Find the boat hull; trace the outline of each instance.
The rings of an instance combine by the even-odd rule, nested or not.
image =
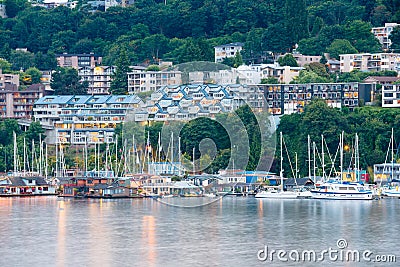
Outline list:
[[[264,192],[257,193],[255,196],[255,198],[262,198],[279,199],[294,199],[298,198],[298,194],[297,194],[294,192],[268,192],[262,191]]]
[[[316,199],[323,199],[342,200],[372,200],[374,197],[372,193],[373,192],[367,193],[351,193],[331,192],[326,192],[312,191],[312,197]]]

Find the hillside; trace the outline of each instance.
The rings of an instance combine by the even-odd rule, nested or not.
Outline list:
[[[127,7],[111,7],[105,12],[89,12],[88,8],[78,8],[85,5],[80,1],[77,8],[58,7],[51,9],[35,6],[25,0],[4,0],[8,17],[0,20],[0,56],[10,62],[13,70],[25,69],[35,67],[42,70],[55,68],[54,54],[65,53],[86,53],[93,52],[104,56],[104,64],[114,64],[122,47],[128,51],[130,63],[135,64],[156,62],[161,59],[180,63],[198,60],[213,61],[213,46],[233,42],[242,42],[246,45],[243,57],[246,63],[260,61],[268,50],[275,53],[290,52],[298,43],[298,50],[306,54],[319,55],[334,47],[330,47],[334,40],[341,39],[348,40],[355,52],[375,52],[380,50],[380,45],[370,32],[371,26],[381,26],[386,22],[400,22],[400,0],[372,0],[306,1],[288,0],[284,1],[238,0],[231,1],[223,0],[156,0],[136,0],[134,5]],[[15,48],[27,48],[30,53],[16,52]]]

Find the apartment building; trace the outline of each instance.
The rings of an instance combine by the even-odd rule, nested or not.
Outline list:
[[[73,54],[63,53],[65,54],[60,54],[56,55],[57,62],[58,66],[63,67],[70,67],[74,68],[78,70],[81,67],[90,67],[94,68],[94,67],[102,65],[102,57],[93,53],[87,54]]]
[[[20,85],[19,79],[19,75],[11,74],[4,74],[2,73],[2,69],[0,69],[0,90],[4,90],[5,89],[7,85],[14,85],[18,88]]]
[[[305,55],[298,53],[294,53],[292,54],[295,59],[297,63],[300,67],[304,67],[304,65],[312,63],[319,63],[322,57],[320,56]]]
[[[265,102],[263,96],[263,91],[256,87],[250,87],[238,84],[224,86],[212,84],[190,84],[192,85],[169,86],[165,86],[151,95],[151,99],[146,103],[146,107],[140,110],[136,110],[134,114],[134,120],[140,122],[152,121],[189,120],[201,117],[208,117],[213,118],[216,114],[226,112],[231,112],[235,110],[246,103],[250,104],[253,107],[261,109],[265,108]]]
[[[280,84],[258,85],[254,85],[257,87],[264,90],[265,97],[268,104],[269,112],[274,115],[279,115],[303,112],[306,105],[314,98],[324,99],[330,107],[338,108],[347,107],[351,110],[359,104],[359,83],[322,83],[320,84]]]
[[[366,53],[363,54],[340,54],[340,72],[350,72],[354,70],[367,71],[383,71],[388,70],[400,72],[400,53],[376,53],[374,54]]]
[[[134,109],[138,109],[143,105],[143,101],[135,95],[84,95],[80,96],[74,95],[66,95],[64,96],[46,96],[38,100],[35,104],[33,109],[35,121],[39,121],[43,126],[53,126],[54,130],[46,134],[48,138],[47,142],[52,144],[56,143],[81,144],[108,143],[114,141],[114,130],[117,124],[122,123],[125,119],[127,114]]]
[[[87,93],[90,94],[109,94],[109,90],[111,85],[112,76],[115,72],[116,68],[115,66],[101,66],[91,67],[87,66],[78,68],[78,75],[80,76],[82,81],[87,81],[89,85]]]
[[[300,72],[300,71],[304,69],[303,67],[299,67],[281,66],[277,63],[273,64],[267,64],[263,65],[262,70],[262,78],[264,78],[273,77],[277,79],[279,83],[286,84],[291,82],[294,78],[299,76]]]
[[[238,51],[239,53],[243,48],[244,44],[239,42],[234,42],[236,43],[232,43],[216,46],[214,48],[215,58],[215,62],[218,63],[222,63],[225,58],[227,58],[234,57]]]
[[[46,94],[45,87],[40,84],[35,84],[31,86],[24,90],[18,90],[17,86],[13,84],[6,84],[5,88],[0,89],[0,117],[3,119],[7,118],[10,119],[29,119],[32,117],[33,113],[32,113],[34,102],[38,99],[42,97]]]
[[[400,84],[385,84],[383,85],[382,86],[382,107],[389,107],[396,108],[400,107]]]
[[[400,26],[400,24],[396,23],[385,23],[385,26],[381,27],[375,27],[371,29],[371,30],[374,35],[379,41],[382,45],[382,49],[385,51],[389,51],[392,43],[389,37],[394,28]]]
[[[374,164],[374,180],[375,182],[384,183],[389,182],[393,180],[400,180],[400,164],[398,163],[384,163],[380,164]]]
[[[134,70],[128,73],[128,91],[130,94],[134,93],[154,91],[158,90],[164,86],[172,85],[178,85],[182,84],[182,72],[178,71],[152,71],[138,70]]]

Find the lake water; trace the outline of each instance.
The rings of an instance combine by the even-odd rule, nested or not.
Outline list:
[[[370,201],[280,200],[258,199],[250,197],[225,197],[209,204],[192,208],[185,208],[168,205],[153,199],[121,199],[117,200],[65,199],[54,197],[35,197],[30,198],[0,198],[0,266],[168,266],[350,266],[399,266],[400,258],[399,224],[400,220],[400,199],[385,199]],[[344,253],[349,250],[357,250],[361,256],[367,250],[368,257],[359,261],[336,258],[319,252],[329,249]],[[176,205],[191,205],[206,203],[204,198],[178,198],[169,200]],[[307,258],[297,258],[296,251],[300,256],[305,250],[316,251],[316,256],[325,255],[323,261],[315,262]],[[396,256],[397,263],[367,263],[366,259],[375,260],[375,255],[386,256],[386,261]],[[278,259],[276,254],[264,259],[266,245],[269,253],[273,250],[288,252]]]

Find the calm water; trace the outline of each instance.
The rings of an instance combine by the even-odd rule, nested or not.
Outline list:
[[[400,199],[387,199],[371,201],[276,200],[236,197],[226,197],[211,204],[194,208],[181,208],[167,205],[151,199],[88,200],[61,199],[56,197],[37,197],[35,198],[0,198],[0,266],[212,266],[297,266],[301,264],[291,261],[283,263],[277,260],[263,262],[257,259],[257,252],[267,244],[269,249],[298,250],[314,250],[319,251],[330,248],[337,249],[337,239],[345,238],[348,244],[347,249],[370,250],[376,255],[397,254],[397,263],[375,264],[330,261],[322,263],[303,262],[301,266],[400,266],[399,239]],[[203,202],[204,199],[183,199],[172,200],[175,204],[192,202]]]

